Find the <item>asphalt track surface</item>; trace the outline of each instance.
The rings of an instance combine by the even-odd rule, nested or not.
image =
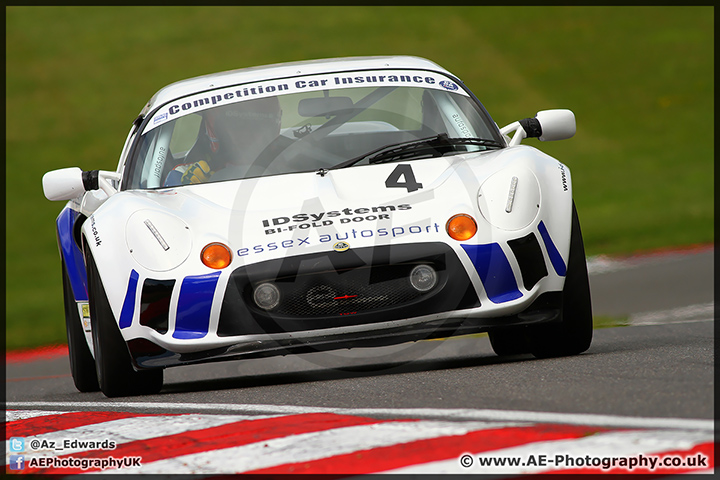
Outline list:
[[[575,357],[539,360],[527,355],[500,358],[493,354],[487,337],[467,337],[386,347],[180,367],[166,370],[164,388],[159,395],[108,400],[100,393],[81,394],[74,390],[66,357],[7,364],[6,397],[9,407],[86,410],[117,410],[122,406],[134,412],[226,412],[229,404],[248,413],[274,413],[295,408],[373,409],[430,409],[482,409],[696,419],[712,419],[714,410],[714,326],[713,249],[707,248],[689,253],[669,253],[624,259],[589,259],[594,315],[617,317],[631,326],[596,329],[592,346],[586,353]]]

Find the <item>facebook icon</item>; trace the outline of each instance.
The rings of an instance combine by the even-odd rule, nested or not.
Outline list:
[[[9,462],[9,466],[11,470],[23,470],[25,467],[25,462],[24,455],[11,455],[10,458]]]
[[[24,451],[24,438],[20,437],[11,437],[10,440],[9,447],[10,451],[15,452],[20,452]]]

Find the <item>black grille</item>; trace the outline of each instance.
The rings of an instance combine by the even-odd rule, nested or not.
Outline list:
[[[168,330],[168,317],[172,292],[175,284],[175,280],[156,280],[148,278],[143,285],[141,300],[140,319],[140,324],[150,327],[164,335]]]
[[[409,275],[414,265],[395,265],[391,266],[358,268],[339,272],[327,272],[316,274],[301,275],[287,279],[280,278],[274,282],[281,292],[280,304],[270,312],[278,315],[298,317],[310,317],[351,314],[396,306],[416,300],[421,294],[410,284]],[[253,287],[249,286],[245,293],[246,303],[251,304]]]
[[[458,309],[472,308],[480,305],[473,286],[458,257],[450,247],[440,242],[358,248],[342,252],[333,251],[286,257],[241,267],[233,271],[228,282],[223,300],[217,332],[220,337],[245,334],[289,332],[390,321]],[[437,274],[437,284],[427,292],[420,293],[410,285],[410,273],[414,267],[421,264],[433,266]],[[280,291],[280,303],[269,312],[257,306],[253,298],[254,288],[266,282],[272,282]]]
[[[532,232],[524,237],[508,241],[508,244],[511,248],[517,260],[520,267],[524,286],[526,290],[531,290],[537,282],[548,274],[543,257],[542,251],[535,235]]]

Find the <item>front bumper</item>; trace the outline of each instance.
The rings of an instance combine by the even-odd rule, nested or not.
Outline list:
[[[482,332],[494,327],[552,321],[559,317],[560,292],[549,292],[538,296],[532,304],[521,312],[496,318],[483,315],[481,301],[465,267],[455,251],[443,242],[422,243],[359,248],[342,252],[331,251],[277,259],[241,267],[231,272],[224,291],[215,335],[226,344],[191,352],[173,353],[144,337],[127,341],[137,367],[148,368],[240,358],[247,358],[368,346],[379,346],[419,340]],[[280,290],[283,301],[269,312],[257,307],[252,299],[254,286],[272,281]],[[430,291],[420,292],[411,287],[408,274],[416,265],[431,265],[437,274],[437,283]],[[189,339],[195,327],[188,323],[184,327]],[[161,324],[156,333],[166,333],[166,326]],[[160,288],[157,284],[149,283],[155,294]],[[530,277],[523,269],[522,276],[526,279]],[[534,274],[532,282],[537,283],[538,275]],[[174,336],[180,331],[177,324]],[[520,250],[514,249],[518,259]]]
[[[443,338],[485,332],[490,329],[551,322],[560,320],[561,292],[550,292],[541,295],[529,308],[518,314],[500,318],[479,318],[471,316],[476,309],[457,311],[399,320],[295,332],[241,335],[233,338],[234,344],[197,352],[181,353],[171,352],[145,339],[132,339],[128,344],[135,365],[140,368],[155,368],[239,359],[259,358],[290,354],[299,354],[351,348],[374,347],[398,344],[407,342]]]

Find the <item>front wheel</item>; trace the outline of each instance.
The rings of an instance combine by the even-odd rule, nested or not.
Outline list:
[[[163,370],[159,369],[137,371],[133,368],[129,351],[116,322],[108,300],[94,260],[90,251],[86,247],[89,298],[92,332],[96,368],[100,389],[108,397],[150,394],[158,393],[162,387],[163,379]]]
[[[489,330],[488,334],[492,349],[499,356],[505,356],[529,353],[530,349],[525,333],[525,328],[521,326],[517,327],[510,327],[501,329]]]
[[[589,281],[583,241],[576,209],[573,202],[570,252],[563,293],[561,321],[553,324],[531,326],[528,330],[531,353],[538,358],[544,358],[574,355],[584,352],[590,347],[593,334],[593,322]]]
[[[64,260],[62,260],[62,269],[64,306],[70,365],[74,384],[79,392],[94,392],[100,390],[93,357],[86,339],[75,299]]]

